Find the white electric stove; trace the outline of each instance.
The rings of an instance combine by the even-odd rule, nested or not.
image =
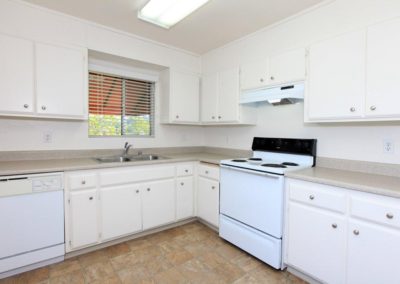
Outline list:
[[[311,167],[315,165],[316,149],[316,139],[300,139],[266,138],[255,137],[252,144],[253,153],[252,157],[240,158],[221,161],[220,194],[220,223],[219,232],[220,236],[277,269],[283,268],[282,261],[283,202],[284,198],[284,176],[285,172]]]

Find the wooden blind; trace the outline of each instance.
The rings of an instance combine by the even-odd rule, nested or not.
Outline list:
[[[89,72],[89,136],[152,136],[154,131],[154,95],[155,83],[147,81],[133,79],[129,79],[96,72]]]

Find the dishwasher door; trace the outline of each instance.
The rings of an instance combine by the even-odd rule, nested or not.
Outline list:
[[[40,192],[13,196],[0,197],[0,226],[1,230],[0,237],[0,260],[10,257],[46,248],[64,243],[64,237],[63,190],[56,191]]]

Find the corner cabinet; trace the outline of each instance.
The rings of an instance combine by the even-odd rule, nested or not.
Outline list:
[[[256,124],[256,113],[253,106],[239,105],[239,93],[240,89],[239,80],[239,68],[232,68],[218,72],[206,74],[203,74],[202,81],[201,112],[201,120],[204,125],[229,124]]]
[[[400,273],[397,267],[400,260],[400,224],[398,216],[400,215],[400,203],[399,199],[309,182],[288,178],[286,185],[286,209],[284,241],[284,262],[289,266],[323,283],[365,283],[400,283]]]
[[[400,102],[400,87],[398,83],[400,79],[398,68],[400,64],[400,39],[396,35],[400,33],[400,19],[396,19],[370,26],[366,29],[345,34],[310,46],[307,87],[305,97],[305,122],[361,121],[400,120],[400,110],[397,106]]]
[[[51,118],[74,119],[87,119],[87,52],[84,48],[35,42],[15,37],[0,35],[0,59],[2,63],[0,67],[0,115]]]
[[[200,83],[200,77],[195,74],[186,73],[168,69],[161,72],[160,81],[161,107],[162,105],[161,114],[162,123],[185,124],[200,124],[199,109]]]

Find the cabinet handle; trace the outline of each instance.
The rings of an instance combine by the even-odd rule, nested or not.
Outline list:
[[[182,182],[179,184],[182,186],[185,184]]]
[[[350,110],[351,112],[355,112],[356,111],[355,107],[351,107]]]
[[[29,105],[28,104],[24,104],[23,106],[25,109],[29,108]]]
[[[215,186],[212,186],[213,191],[215,188]]]
[[[218,116],[218,119],[221,119],[222,117],[223,116]]]
[[[188,173],[188,169],[185,169],[185,172]]]
[[[82,185],[85,185],[86,183],[85,179],[84,181],[83,179],[81,182]]]
[[[387,213],[386,216],[388,219],[393,219],[394,215],[391,213]]]
[[[272,76],[269,78],[272,80],[276,79]]]
[[[209,174],[209,170],[208,172],[206,169],[205,174]]]
[[[337,224],[335,223],[333,223],[332,226],[332,228],[336,229],[337,228]]]
[[[93,197],[89,197],[89,200],[93,200]]]
[[[260,81],[261,83],[265,81],[264,80],[263,78],[260,78]]]
[[[376,106],[371,106],[370,109],[371,111],[375,111],[376,110]]]
[[[310,195],[309,198],[310,200],[314,200],[315,196],[314,198],[314,195]]]
[[[359,230],[353,230],[353,234],[357,236],[359,235]]]
[[[148,193],[151,189],[149,188],[147,188]]]
[[[179,119],[179,115],[176,115],[176,119]]]
[[[42,110],[46,110],[46,106],[43,105],[41,108]]]

